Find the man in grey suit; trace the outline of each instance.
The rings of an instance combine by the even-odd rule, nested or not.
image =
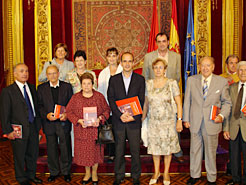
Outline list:
[[[152,64],[155,59],[160,58],[164,59],[168,64],[168,67],[166,73],[166,77],[172,79],[176,80],[179,84],[181,72],[181,58],[180,54],[177,53],[169,50],[168,48],[169,44],[169,38],[167,34],[162,32],[157,34],[155,39],[158,47],[158,49],[149,53],[146,54],[144,58],[143,75],[144,76],[146,81],[150,79],[154,79],[154,73],[152,68]],[[180,152],[174,154],[175,158],[178,162],[182,163],[184,162],[183,153],[182,149],[181,148]],[[180,133],[178,133],[179,139],[179,143],[180,141]]]
[[[166,60],[168,64],[167,72],[166,73],[166,77],[172,79],[176,80],[178,82],[180,81],[181,71],[181,58],[180,54],[177,53],[169,50],[168,48],[169,42],[169,38],[167,34],[163,33],[158,33],[156,36],[156,41],[158,48],[157,50],[151,52],[146,54],[144,58],[143,75],[145,78],[145,80],[152,79],[154,78],[154,73],[152,68],[152,64],[155,59],[157,58],[161,58]]]
[[[230,112],[231,106],[231,101],[228,90],[229,87],[226,79],[222,77],[213,74],[214,68],[215,68],[214,59],[211,57],[205,57],[200,60],[199,67],[201,74],[192,76],[188,78],[187,83],[184,102],[183,113],[183,119],[185,127],[190,129],[191,136],[190,147],[190,178],[187,182],[187,184],[195,184],[199,179],[201,175],[202,158],[203,154],[203,147],[205,150],[205,168],[206,168],[208,184],[216,184],[216,177],[217,173],[216,164],[216,151],[218,144],[218,136],[222,129],[222,123],[224,119],[228,117]],[[210,115],[212,104],[222,109],[219,115],[217,115],[214,121],[210,119]]]
[[[232,101],[232,111],[228,119],[226,119],[223,129],[224,133],[224,138],[229,140],[231,150],[230,157],[231,164],[232,180],[227,181],[227,184],[240,184],[242,181],[242,184],[246,185],[246,113],[241,112],[241,108],[245,106],[246,102],[246,61],[242,61],[238,63],[237,69],[237,73],[240,81],[231,85],[229,89],[229,93]],[[241,151],[243,154],[244,167],[243,172],[243,178],[241,171]]]

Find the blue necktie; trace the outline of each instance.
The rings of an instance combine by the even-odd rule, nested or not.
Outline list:
[[[208,85],[206,80],[204,80],[203,91],[203,97],[205,101],[207,95],[208,89]]]
[[[34,120],[34,116],[33,111],[29,97],[26,90],[26,85],[23,86],[24,90],[24,96],[26,103],[28,107],[28,111],[29,117],[28,115],[29,121],[31,124]]]

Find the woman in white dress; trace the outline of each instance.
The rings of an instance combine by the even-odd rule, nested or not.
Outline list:
[[[166,78],[165,74],[167,67],[167,62],[162,59],[158,58],[152,63],[152,67],[156,78],[146,81],[146,96],[143,113],[143,121],[148,114],[148,132],[147,136],[148,150],[148,154],[152,154],[153,158],[155,172],[150,180],[149,184],[156,184],[160,174],[160,157],[164,154],[164,168],[163,181],[164,185],[169,185],[170,183],[169,169],[172,157],[172,153],[176,153],[180,151],[180,147],[177,132],[181,132],[183,130],[182,121],[182,105],[181,100],[180,93],[177,82],[175,80]]]
[[[102,93],[107,101],[107,93],[108,85],[110,77],[121,72],[122,72],[122,67],[119,63],[118,57],[119,55],[118,51],[116,48],[112,47],[112,48],[107,49],[106,53],[106,57],[108,65],[108,66],[101,71],[98,78],[98,91]],[[110,163],[114,161],[113,160],[115,153],[115,148],[114,144],[107,144],[107,148],[109,156],[108,162]],[[110,115],[109,122],[110,124],[111,122],[111,117]]]

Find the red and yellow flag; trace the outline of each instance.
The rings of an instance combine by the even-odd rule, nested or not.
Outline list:
[[[156,36],[159,32],[158,18],[157,13],[157,4],[156,0],[153,0],[153,11],[152,18],[151,29],[149,39],[148,45],[148,49],[147,52],[151,52],[157,49],[157,45],[155,39]]]
[[[169,45],[169,49],[177,53],[180,53],[179,40],[178,32],[177,15],[176,0],[172,0],[172,8],[171,25],[170,34]],[[180,74],[179,89],[180,87],[181,96],[182,98],[182,77],[181,72],[180,70]]]
[[[169,45],[169,49],[177,53],[180,53],[179,40],[178,32],[177,15],[176,0],[172,0],[172,10],[171,23],[170,36]]]

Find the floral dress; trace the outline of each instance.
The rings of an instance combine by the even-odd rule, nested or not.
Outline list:
[[[176,115],[177,109],[174,105],[174,97],[180,95],[180,93],[177,82],[171,79],[168,79],[163,88],[154,88],[154,81],[149,79],[146,83],[146,95],[148,98],[149,103],[148,122],[148,154],[157,155],[169,155],[173,153],[176,153],[180,151],[180,147],[177,133],[176,128]]]

